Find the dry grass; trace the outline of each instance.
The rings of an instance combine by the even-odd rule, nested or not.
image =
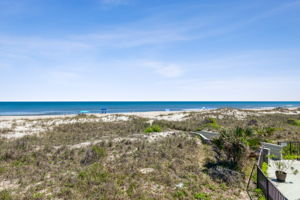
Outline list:
[[[146,137],[141,137],[148,134],[143,132],[148,125],[144,119],[133,119],[127,122],[93,122],[66,124],[60,125],[37,136],[29,136],[14,140],[0,139],[0,180],[5,180],[9,187],[3,188],[0,194],[0,199],[105,199],[193,199],[204,194],[209,199],[240,199],[238,188],[234,189],[213,181],[203,172],[203,164],[212,151],[206,146],[201,144],[198,139],[194,138],[183,132],[178,132],[164,138],[150,142]],[[99,140],[98,144],[77,148],[70,148],[71,145],[94,140]],[[132,136],[136,140],[129,140]],[[234,190],[235,195],[231,195]]]
[[[253,110],[239,119],[234,115],[226,115],[218,113],[193,113],[184,121],[177,122],[158,120],[154,121],[152,125],[159,125],[163,130],[173,134],[147,133],[143,132],[149,126],[147,119],[133,118],[127,121],[107,122],[98,121],[94,116],[78,116],[74,118],[65,118],[73,123],[52,124],[50,119],[29,123],[37,125],[30,128],[43,127],[43,131],[38,134],[16,139],[0,139],[0,199],[117,199],[197,199],[202,198],[207,200],[214,199],[244,199],[242,188],[235,186],[227,186],[223,183],[213,181],[204,171],[204,163],[213,157],[213,152],[209,146],[202,145],[197,138],[192,137],[187,133],[201,128],[214,130],[229,129],[237,126],[244,127],[250,127],[255,131],[255,135],[267,140],[275,141],[280,140],[300,139],[300,127],[288,124],[289,119],[300,120],[300,115],[273,114],[269,113],[257,115]],[[217,123],[213,126],[207,126],[208,118],[215,118]],[[0,134],[6,134],[12,131],[11,129],[1,129]],[[154,140],[149,140],[154,134],[161,134]],[[24,127],[29,121],[16,122],[17,123],[24,123]]]
[[[244,115],[242,119],[233,115],[225,115],[221,113],[192,113],[190,117],[183,121],[176,122],[160,120],[155,121],[153,124],[157,124],[161,126],[184,131],[194,131],[203,129],[208,130],[216,131],[220,131],[223,129],[232,129],[236,127],[248,128],[252,128],[257,135],[261,138],[269,141],[272,140],[273,142],[287,140],[300,140],[300,126],[297,126],[289,124],[289,119],[300,120],[300,115],[278,114],[279,113],[271,114],[260,114],[258,115],[256,111],[248,111]],[[207,119],[211,118],[216,119],[218,126],[207,126]]]
[[[12,129],[6,128],[0,128],[0,134],[6,134],[12,132]]]

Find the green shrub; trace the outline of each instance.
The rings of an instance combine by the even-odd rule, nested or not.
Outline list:
[[[276,130],[276,128],[272,127],[266,127],[265,130],[268,136],[269,134],[269,136],[272,135],[273,135]]]
[[[161,132],[161,127],[158,125],[153,125],[145,129],[145,133],[160,132]]]
[[[216,138],[212,140],[212,141],[215,146],[216,158],[218,161],[222,161],[222,163],[228,165],[227,167],[228,167],[234,170],[242,170],[246,163],[247,162],[245,162],[248,156],[249,150],[248,143],[245,136],[241,136],[239,128],[234,130],[231,130],[223,131],[220,136],[219,138]]]
[[[15,167],[20,167],[24,165],[24,162],[21,160],[16,160],[12,162],[12,165]]]
[[[196,131],[200,131],[204,129],[204,128],[217,129],[217,130],[221,128],[222,127],[218,124],[216,119],[214,118],[208,118],[204,120],[204,124],[197,128]]]
[[[218,129],[222,127],[218,124],[216,119],[214,118],[209,118],[208,120],[207,118],[207,123],[204,125],[207,127],[213,128],[214,129]]]
[[[0,200],[13,200],[13,199],[11,195],[7,190],[2,190],[4,191],[0,191]]]
[[[138,185],[135,183],[131,183],[128,188],[126,192],[127,192],[128,196],[131,197],[134,195],[134,191],[135,191],[137,187],[138,189]]]
[[[106,156],[106,150],[105,149],[98,146],[93,146],[92,148],[93,152],[95,152],[98,158],[101,158]]]
[[[258,149],[260,145],[261,139],[257,137],[253,138],[249,138],[247,141],[250,148],[254,150]]]
[[[279,129],[272,127],[262,127],[264,128],[259,128],[257,129],[257,133],[262,136],[272,136],[275,132],[275,131]]]
[[[201,131],[205,128],[201,127],[196,128],[196,131]]]
[[[295,160],[300,159],[300,155],[296,155],[286,154],[288,155],[283,155],[283,158],[286,160]]]
[[[39,193],[34,193],[32,197],[32,199],[36,200],[43,199],[45,195],[43,194],[45,193],[41,193],[37,192]]]
[[[4,173],[5,171],[6,173],[6,168],[1,166],[0,167],[0,175]]]
[[[205,123],[217,124],[217,122],[216,118],[209,118],[205,120],[207,122]]]
[[[204,193],[198,193],[194,195],[195,199],[200,200],[211,200],[211,198],[208,194]]]
[[[262,171],[265,175],[266,176],[268,177],[268,171],[267,173],[268,169],[268,164],[265,162],[262,163],[262,168],[261,169]]]
[[[291,125],[298,126],[300,126],[300,120],[292,119],[288,119],[287,123]]]
[[[266,199],[261,189],[255,189],[255,192],[258,200],[266,200]]]
[[[282,149],[282,154],[286,156],[289,156],[298,155],[298,146],[296,144],[290,143]]]
[[[174,197],[181,199],[187,196],[187,193],[183,190],[179,190],[174,193]]]
[[[99,146],[95,146],[97,145],[93,146],[92,147],[92,148],[86,151],[86,153],[84,157],[80,162],[84,165],[88,165],[103,159],[106,155],[106,150],[103,148]]]
[[[97,163],[95,163],[93,164],[84,170],[80,172],[79,171],[78,177],[80,181],[78,185],[80,186],[95,184],[100,184],[108,180],[108,179],[110,175],[104,168],[101,164]]]

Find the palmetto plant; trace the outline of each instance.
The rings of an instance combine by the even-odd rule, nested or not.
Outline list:
[[[213,144],[215,145],[216,159],[220,162],[226,163],[229,164],[229,168],[231,168],[235,170],[239,170],[243,169],[244,166],[246,162],[245,162],[248,156],[249,150],[249,148],[247,143],[247,139],[246,133],[243,129],[237,128],[236,129],[224,131],[221,134],[219,138],[213,140]]]

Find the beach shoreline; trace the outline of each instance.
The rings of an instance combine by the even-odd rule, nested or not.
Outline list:
[[[202,109],[183,110],[175,111],[152,111],[134,112],[130,112],[108,113],[85,113],[81,115],[83,115],[100,117],[115,116],[133,116],[145,118],[154,118],[158,116],[174,115],[179,114],[202,113],[206,113],[225,110],[231,110],[248,112],[256,112],[254,111],[261,112],[278,112],[278,108],[283,110],[279,112],[285,114],[292,114],[297,111],[300,110],[300,107],[290,107],[286,108],[276,107],[264,107],[260,108],[224,108]],[[47,115],[20,115],[0,116],[0,120],[23,120],[21,119],[28,120],[47,119],[58,118],[62,118],[60,119],[66,118],[75,117],[80,115],[80,113],[76,114],[69,114]]]

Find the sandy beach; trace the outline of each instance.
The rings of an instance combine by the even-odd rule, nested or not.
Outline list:
[[[52,115],[30,116],[0,116],[0,128],[1,132],[0,137],[2,137],[10,139],[23,137],[27,135],[32,135],[41,133],[56,126],[66,124],[92,122],[110,122],[127,121],[135,117],[143,118],[147,119],[150,124],[155,120],[177,121],[181,121],[189,119],[192,116],[199,113],[203,119],[207,117],[215,117],[222,120],[224,117],[229,116],[236,118],[238,120],[242,120],[249,116],[258,116],[266,114],[277,114],[296,115],[300,114],[299,108],[290,108],[280,109],[276,108],[248,109],[239,109],[225,108],[223,109],[198,110],[186,111],[166,111],[144,112],[115,113],[111,114],[85,114],[86,117],[80,117],[80,115]]]
[[[245,113],[255,111],[259,114],[263,114],[267,113],[272,114],[278,113],[285,114],[300,114],[300,107],[284,108],[280,109],[272,107],[268,107],[264,108],[260,108],[238,109],[231,108],[215,109],[197,109],[181,111],[159,111],[137,112],[115,113],[104,113],[106,114],[90,113],[84,115],[90,115],[102,118],[106,118],[109,116],[121,116],[119,115],[128,116],[134,116],[146,118],[163,119],[168,120],[175,120],[173,121],[179,120],[191,113],[213,113],[220,112],[218,113],[230,114],[232,110],[237,113]],[[65,115],[32,115],[20,116],[22,115],[14,116],[0,116],[0,120],[15,120],[24,119],[31,120],[42,119],[61,118],[65,118],[74,117],[78,114],[67,114]]]

